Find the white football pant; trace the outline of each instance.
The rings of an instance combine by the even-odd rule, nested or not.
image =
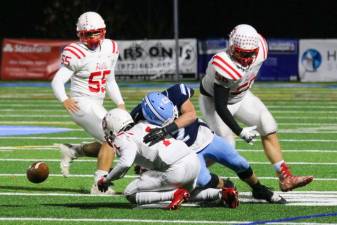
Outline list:
[[[277,131],[277,125],[275,120],[272,115],[262,101],[258,97],[254,96],[250,90],[246,94],[241,101],[231,105],[227,105],[228,109],[232,114],[234,118],[243,123],[247,126],[252,126],[257,125],[257,130],[261,136],[265,136],[269,134]],[[200,109],[206,122],[215,133],[231,142],[234,147],[235,143],[234,136],[230,128],[225,124],[217,113],[215,109],[214,99],[208,96],[200,95],[199,100]]]
[[[194,152],[181,159],[169,167],[166,171],[162,172],[158,171],[149,171],[145,172],[138,178],[134,180],[128,185],[124,191],[124,194],[130,202],[141,204],[151,203],[161,201],[167,201],[172,199],[175,188],[184,188],[190,191],[193,190],[196,184],[196,179],[199,173],[200,168],[200,164],[197,156]]]
[[[105,141],[103,128],[102,127],[102,120],[104,116],[105,116],[107,112],[105,108],[103,106],[103,100],[87,97],[74,97],[73,99],[76,101],[80,109],[78,112],[70,114],[74,122],[78,124],[80,126],[90,135],[99,141],[103,142]]]

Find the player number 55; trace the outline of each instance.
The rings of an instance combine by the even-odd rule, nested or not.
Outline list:
[[[92,92],[97,93],[101,91],[103,94],[105,91],[105,86],[104,88],[106,81],[106,76],[110,74],[111,71],[109,70],[105,70],[103,71],[99,71],[93,72],[90,74],[88,84],[89,82],[89,90]]]

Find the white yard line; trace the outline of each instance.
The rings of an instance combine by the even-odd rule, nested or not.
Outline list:
[[[0,221],[38,221],[51,222],[55,221],[62,222],[101,222],[122,223],[127,223],[125,222],[134,223],[161,223],[174,224],[178,223],[183,224],[232,224],[247,223],[250,221],[222,221],[200,220],[165,220],[143,219],[129,219],[119,218],[121,219],[113,218],[109,219],[95,218],[61,218],[39,217],[0,217]]]
[[[327,150],[321,149],[323,150],[315,149],[310,150],[306,149],[288,149],[286,150],[282,149],[282,152],[293,153],[324,153],[337,153],[337,149],[335,150]],[[242,149],[235,149],[239,152],[263,152],[265,151],[261,149],[261,150]]]
[[[48,150],[46,151],[52,150],[59,151],[58,144],[54,144],[52,145],[33,145],[13,146],[0,146],[0,151],[2,150],[25,151],[41,151]],[[297,153],[301,152],[316,153],[337,153],[337,149],[283,149],[282,152],[290,152]],[[263,152],[263,150],[261,149],[257,150],[247,149],[237,149],[237,151],[242,152]]]
[[[178,223],[183,224],[243,224],[248,223],[246,224],[255,223],[252,221],[229,221],[195,220],[157,220],[151,219],[153,220],[147,219],[126,219],[120,218],[122,219],[113,218],[109,219],[95,218],[64,218],[42,217],[0,217],[0,221],[32,221],[55,222],[88,222],[92,223],[97,222],[101,222],[124,223],[128,222],[137,223],[156,223],[160,224],[165,223],[170,224],[174,224]],[[310,222],[306,223],[300,222],[273,222],[267,224],[280,225],[333,225],[330,223],[316,223]]]
[[[275,193],[279,194],[287,200],[287,204],[284,206],[307,206],[311,207],[316,206],[337,206],[337,191],[329,191],[325,192],[325,191],[320,192],[316,191],[304,191],[280,192],[276,191]],[[74,193],[48,193],[42,192],[38,193],[20,192],[0,192],[0,196],[43,196],[66,197],[110,197],[108,198],[115,197],[121,197],[121,194],[107,195],[97,195]],[[239,196],[240,202],[250,203],[261,202],[266,202],[262,200],[257,200],[253,198],[251,192],[240,192]],[[158,203],[154,204],[151,204],[138,207],[136,208],[161,208],[165,203]],[[182,206],[187,206],[194,207],[199,205],[192,203],[187,203]]]
[[[6,173],[2,173],[1,175],[0,173],[0,177],[24,177],[27,175],[25,174],[20,174],[10,173],[12,174]],[[69,177],[78,178],[84,178],[88,177],[92,178],[93,176],[93,174],[70,174]],[[337,181],[337,178],[319,178],[315,177],[314,180],[317,181]],[[278,180],[278,178],[276,177],[263,177],[259,176],[259,179],[262,180]],[[123,178],[133,179],[139,177],[138,175],[125,175]],[[49,174],[49,177],[63,177],[63,175],[59,174]],[[228,178],[236,180],[240,179],[237,177],[222,177],[224,178]]]
[[[26,139],[53,140],[51,139],[58,140],[93,140],[93,138],[87,137],[55,137],[37,136],[0,136],[0,139]],[[281,139],[281,142],[323,142],[336,143],[337,141],[337,139]],[[238,139],[236,140],[238,141],[242,141],[244,140]],[[255,140],[258,141],[260,141],[260,139]]]
[[[8,162],[24,162],[37,161],[54,162],[58,162],[61,160],[59,159],[54,159],[34,158],[29,159],[25,158],[0,158],[0,163],[1,161]],[[320,166],[329,165],[337,165],[337,162],[295,162],[287,161],[287,164],[290,165],[322,165]],[[270,165],[270,162],[262,161],[251,161],[248,163],[252,164],[259,165]],[[76,159],[73,161],[78,162],[97,162],[97,161],[96,157],[95,159]],[[115,162],[119,160],[114,160]]]

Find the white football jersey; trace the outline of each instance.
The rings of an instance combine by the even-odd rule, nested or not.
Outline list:
[[[130,167],[134,163],[151,170],[162,171],[167,170],[169,166],[173,164],[179,160],[190,154],[195,154],[183,141],[177,140],[173,138],[165,139],[149,147],[149,145],[143,142],[143,138],[151,129],[157,127],[144,121],[142,121],[135,125],[134,127],[127,131],[119,133],[115,139],[114,144],[117,150],[117,153],[120,157],[118,164],[123,167]]]
[[[109,75],[115,77],[114,70],[118,58],[119,52],[117,44],[115,41],[108,39],[104,39],[101,45],[94,50],[91,50],[80,42],[72,43],[66,46],[63,50],[61,58],[63,65],[74,72],[73,76],[71,78],[71,97],[77,97],[88,96],[102,99],[105,97],[106,87],[106,81]]]
[[[230,89],[230,93],[228,101],[228,104],[233,104],[240,101],[253,84],[256,78],[258,72],[263,62],[267,59],[268,49],[267,43],[263,37],[259,34],[259,51],[255,61],[254,61],[252,65],[247,68],[243,68],[240,64],[232,60],[228,53],[227,54],[227,49],[213,56],[209,62],[206,70],[206,74],[202,80],[202,85],[205,91],[209,94],[213,96],[214,94],[214,83],[218,84]]]

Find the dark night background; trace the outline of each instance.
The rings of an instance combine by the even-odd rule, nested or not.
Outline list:
[[[106,21],[108,37],[115,39],[173,38],[173,0],[67,0],[34,0],[26,1],[12,0],[2,4],[0,18],[1,23],[0,38],[38,38],[71,39],[76,38],[75,29],[76,20],[80,14],[86,11],[98,11]],[[239,1],[217,0],[198,1],[194,0],[179,0],[179,12],[180,18],[179,27],[180,37],[187,38],[216,38],[227,37],[228,32],[237,24],[246,23],[253,25],[257,30],[267,38],[337,38],[337,0],[243,0]]]

